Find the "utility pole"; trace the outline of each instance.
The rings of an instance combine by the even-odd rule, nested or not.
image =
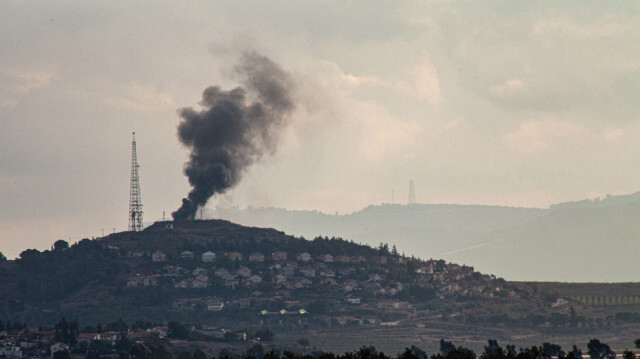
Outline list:
[[[142,231],[143,215],[138,171],[139,167],[137,160],[137,156],[135,136],[135,132],[133,132],[132,151],[131,168],[130,191],[129,218],[128,231]]]

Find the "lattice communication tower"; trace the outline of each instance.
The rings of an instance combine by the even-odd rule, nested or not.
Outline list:
[[[416,198],[415,193],[414,184],[413,180],[411,180],[409,185],[409,189],[408,204],[415,204],[416,202]]]
[[[139,178],[137,157],[135,135],[133,131],[132,152],[131,169],[130,192],[129,215],[128,231],[141,231],[143,227],[143,215],[141,197]]]

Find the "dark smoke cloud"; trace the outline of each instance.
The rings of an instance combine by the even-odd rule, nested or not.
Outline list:
[[[221,194],[238,184],[245,170],[265,153],[272,154],[276,148],[279,133],[285,123],[285,118],[295,107],[292,99],[293,81],[290,75],[270,59],[254,52],[243,54],[239,65],[234,68],[235,73],[240,77],[246,89],[239,87],[226,91],[217,86],[205,88],[200,105],[204,108],[199,111],[189,108],[180,109],[179,114],[182,119],[178,127],[178,137],[180,142],[191,149],[190,158],[185,165],[184,171],[192,187],[188,197],[182,200],[182,206],[172,214],[174,219],[193,219],[199,207],[204,206],[212,195]],[[255,96],[255,101],[248,103],[246,99],[247,94]]]

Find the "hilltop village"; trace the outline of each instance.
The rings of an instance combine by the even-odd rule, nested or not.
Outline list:
[[[364,333],[381,329],[405,339],[422,330],[432,331],[419,338],[428,342],[438,327],[450,334],[460,330],[467,337],[472,333],[485,341],[485,328],[502,328],[519,331],[566,329],[571,330],[589,330],[609,325],[609,317],[591,315],[580,302],[540,290],[533,284],[511,282],[475,271],[473,267],[432,259],[425,260],[405,255],[384,243],[373,247],[338,238],[318,237],[312,240],[293,237],[276,230],[240,226],[226,221],[192,221],[159,222],[140,232],[123,232],[92,240],[86,239],[72,245],[62,240],[56,241],[51,250],[41,251],[32,249],[22,252],[19,259],[0,262],[0,291],[9,295],[0,298],[0,320],[22,323],[21,328],[51,328],[63,318],[73,319],[80,334],[97,337],[101,323],[138,323],[135,328],[171,337],[171,325],[179,325],[190,334],[172,338],[225,343],[272,339],[293,342],[306,336]],[[111,327],[112,340],[121,338],[123,332]],[[33,337],[46,338],[39,330],[31,332]],[[143,335],[129,327],[128,336]],[[335,347],[335,340],[320,347]],[[389,344],[394,348],[404,342],[396,341]]]
[[[122,248],[112,244],[110,249],[131,259],[137,269],[136,273],[126,278],[126,290],[134,293],[152,288],[174,291],[174,299],[170,304],[172,310],[188,312],[205,310],[219,313],[218,318],[225,318],[227,314],[252,324],[287,325],[398,325],[401,321],[424,317],[437,317],[466,314],[473,320],[474,305],[466,305],[467,309],[462,311],[459,304],[471,298],[487,300],[504,299],[534,299],[536,295],[531,287],[513,285],[489,275],[476,272],[473,267],[437,260],[423,260],[402,255],[394,248],[382,243],[376,248],[358,245],[341,239],[319,237],[311,241],[289,238],[283,243],[247,236],[239,241],[210,238],[200,242],[187,230],[179,245],[172,248]],[[176,231],[173,221],[156,225],[167,231]]]

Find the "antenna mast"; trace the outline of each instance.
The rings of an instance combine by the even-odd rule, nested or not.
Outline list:
[[[137,157],[135,135],[133,131],[132,152],[131,169],[130,192],[129,215],[128,231],[142,231],[143,215],[140,190],[139,177],[138,170],[139,166],[137,161]]]
[[[409,189],[408,204],[415,204],[416,202],[415,191],[414,186],[414,182],[412,179],[409,184]]]

